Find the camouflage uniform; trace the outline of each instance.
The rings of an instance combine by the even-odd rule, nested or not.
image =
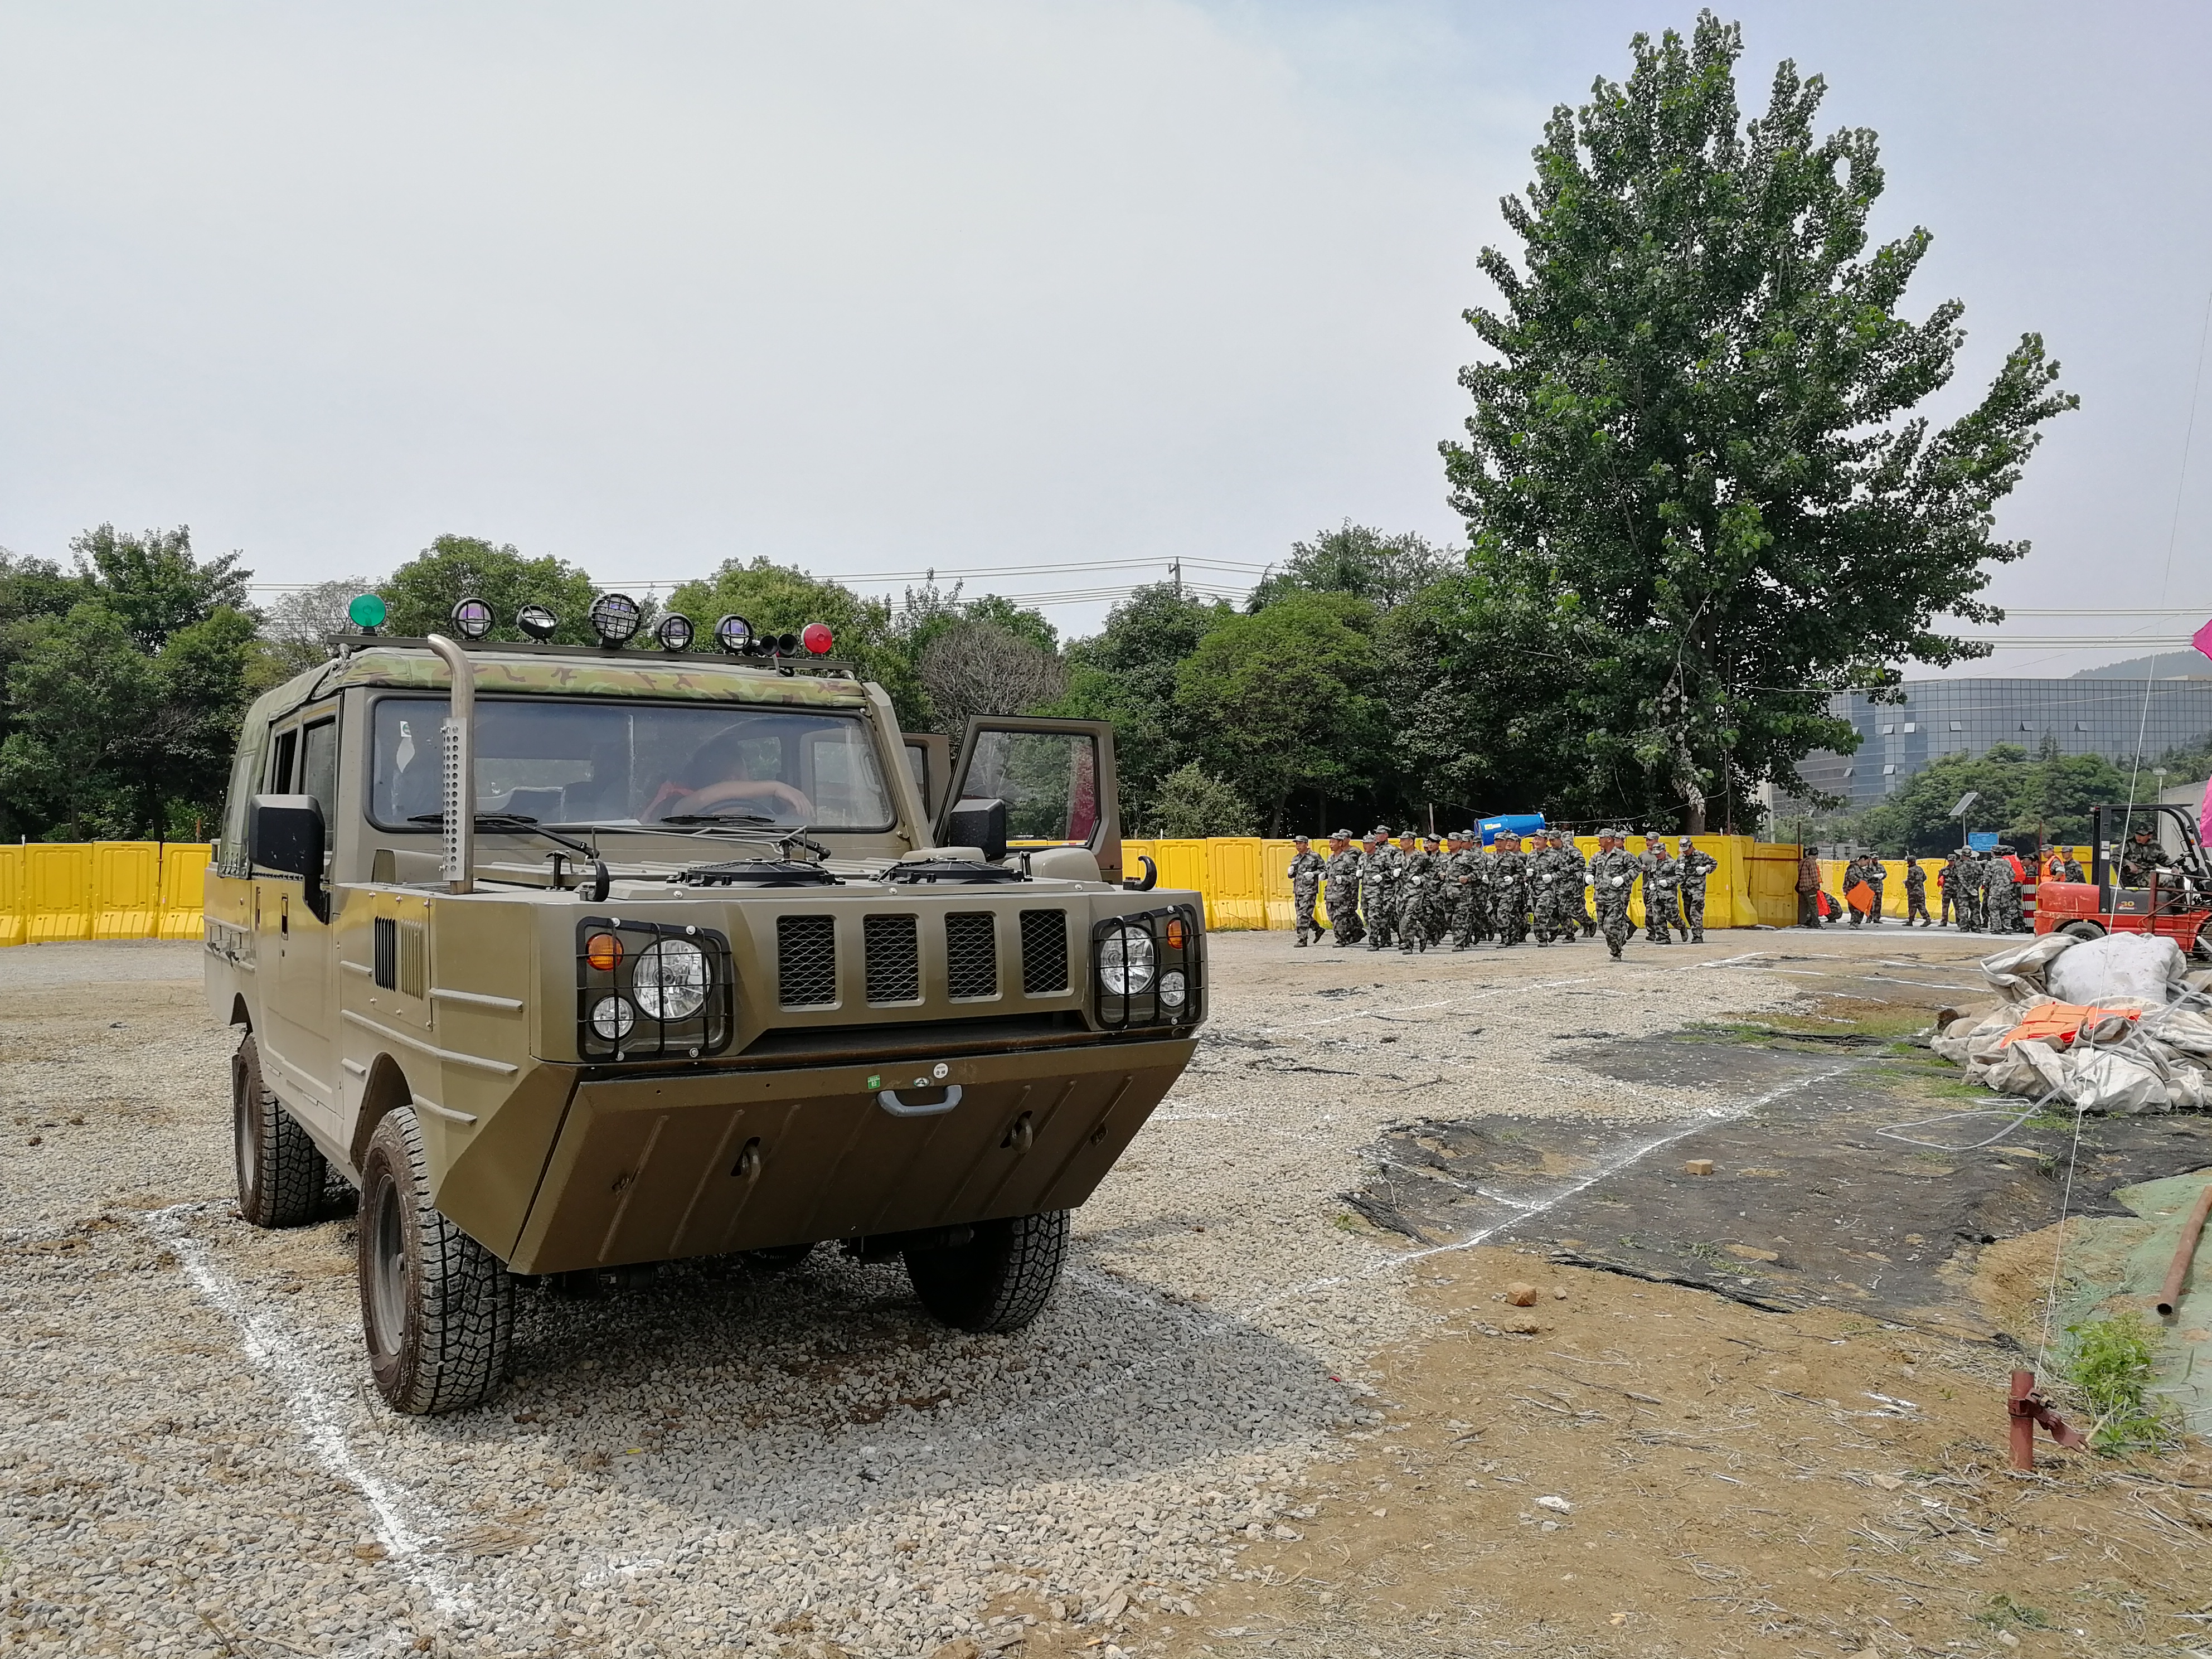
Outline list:
[[[1954,857],[1948,860],[1937,878],[1942,891],[1939,925],[1957,925],[1963,927],[1965,916],[1963,884],[1960,860]]]
[[[1879,921],[1882,874],[1880,864],[1869,854],[1860,854],[1849,861],[1842,877],[1846,906],[1850,910],[1850,926],[1857,927],[1869,920]],[[1863,913],[1850,903],[1850,889],[1862,882],[1869,888],[1870,896],[1868,910]]]
[[[1589,905],[1589,861],[1577,846],[1572,836],[1563,832],[1558,836],[1565,890],[1562,900],[1571,924],[1564,938],[1572,939],[1574,926],[1578,925],[1584,939],[1595,936],[1595,921]]]
[[[2160,872],[2161,888],[2169,885],[2174,861],[2153,838],[2136,839],[2142,832],[2138,830],[2123,844],[2119,862],[2119,885],[2130,888],[2148,888],[2154,871]]]
[[[1984,861],[1988,927],[1990,932],[2009,933],[2024,931],[2025,924],[2017,878],[2010,863],[2001,852]]]
[[[1362,927],[1358,911],[1362,881],[1362,855],[1346,830],[1332,837],[1332,852],[1323,869],[1323,894],[1330,927],[1338,948],[1346,948],[1362,938]]]
[[[1396,927],[1399,947],[1402,953],[1412,953],[1417,949],[1425,952],[1431,942],[1442,870],[1438,854],[1430,846],[1421,846],[1406,855]]]
[[[1645,937],[1650,944],[1671,945],[1672,941],[1669,917],[1676,908],[1675,890],[1680,868],[1656,837],[1647,836],[1647,850],[1635,859],[1641,878],[1645,915]]]
[[[1403,870],[1403,855],[1389,839],[1387,830],[1380,828],[1370,836],[1371,846],[1363,860],[1363,912],[1367,929],[1366,942],[1370,950],[1379,950],[1392,943]]]
[[[1534,839],[1533,850],[1528,856],[1528,873],[1534,939],[1540,948],[1550,944],[1562,924],[1558,890],[1560,863],[1550,832],[1540,832]]]
[[[1905,925],[1911,927],[1916,919],[1925,927],[1931,925],[1926,904],[1927,871],[1915,859],[1908,858],[1904,870],[1908,914]]]
[[[1706,884],[1709,875],[1719,867],[1719,861],[1684,836],[1678,852],[1680,925],[1687,941],[1702,943],[1706,908]]]
[[[1325,865],[1320,855],[1313,852],[1306,838],[1298,837],[1286,871],[1292,888],[1292,901],[1297,934],[1296,947],[1303,948],[1319,938],[1322,928],[1314,912],[1320,892]]]
[[[1454,949],[1464,951],[1487,936],[1488,896],[1484,859],[1477,836],[1470,832],[1456,838],[1459,843],[1448,859],[1446,888]]]
[[[1969,931],[1985,932],[1989,926],[1987,906],[1988,860],[1978,854],[1970,854],[1965,861],[1965,882],[1962,896],[1966,904],[1966,925]]]
[[[1492,925],[1500,950],[1517,944],[1526,938],[1528,931],[1528,900],[1529,880],[1527,858],[1517,848],[1517,837],[1500,836],[1489,866]]]
[[[1613,958],[1620,960],[1624,945],[1633,934],[1633,925],[1629,914],[1629,897],[1640,872],[1638,860],[1620,844],[1623,838],[1608,831],[1601,841],[1612,840],[1613,846],[1603,846],[1589,862],[1597,918]]]
[[[2079,861],[2069,852],[2063,852],[2057,856],[2053,864],[2053,879],[2079,884],[2087,884],[2088,878]]]

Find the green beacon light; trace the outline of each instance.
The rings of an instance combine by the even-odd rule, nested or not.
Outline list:
[[[373,632],[385,623],[387,617],[387,608],[382,599],[374,592],[356,595],[349,604],[347,612],[349,621],[366,632]]]

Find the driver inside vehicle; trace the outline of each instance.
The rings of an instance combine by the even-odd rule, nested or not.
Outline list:
[[[750,777],[744,751],[750,735],[743,725],[732,726],[702,744],[678,772],[664,782],[640,817],[644,822],[664,821],[693,816],[726,816],[735,819],[755,814],[775,822],[805,825],[814,817],[814,805],[802,791],[777,779]]]

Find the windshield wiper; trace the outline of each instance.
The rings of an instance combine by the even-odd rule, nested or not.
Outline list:
[[[541,836],[561,846],[594,859],[599,856],[594,847],[544,827],[534,817],[509,813],[487,813],[476,815],[473,823],[477,830],[495,833],[530,833]],[[443,826],[447,816],[441,811],[410,816],[409,823]]]
[[[668,824],[688,825],[726,823],[776,824],[778,820],[771,816],[747,812],[730,813],[708,812],[705,813],[677,813],[666,815],[655,822]]]

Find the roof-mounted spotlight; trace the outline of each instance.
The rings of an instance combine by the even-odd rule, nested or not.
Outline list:
[[[664,650],[673,653],[687,651],[690,648],[695,635],[694,625],[689,618],[681,613],[671,612],[662,618],[654,630],[655,639]]]
[[[750,622],[740,615],[725,614],[714,624],[714,633],[715,643],[721,650],[732,654],[744,654],[752,642],[753,632]]]
[[[385,601],[377,594],[368,593],[356,596],[349,601],[347,612],[349,619],[365,632],[373,633],[386,623],[388,612]]]
[[[817,656],[829,654],[833,646],[832,630],[825,624],[818,622],[807,624],[801,631],[799,636],[800,644],[808,653]]]
[[[550,641],[558,627],[558,619],[551,611],[544,605],[534,602],[521,605],[514,619],[518,628],[533,640],[541,642]]]
[[[450,613],[450,620],[455,631],[468,641],[481,641],[488,635],[495,623],[495,613],[488,603],[479,598],[467,597],[457,601]]]
[[[604,646],[618,647],[627,642],[636,632],[643,617],[638,602],[623,593],[611,592],[598,595],[590,607],[587,621]]]

